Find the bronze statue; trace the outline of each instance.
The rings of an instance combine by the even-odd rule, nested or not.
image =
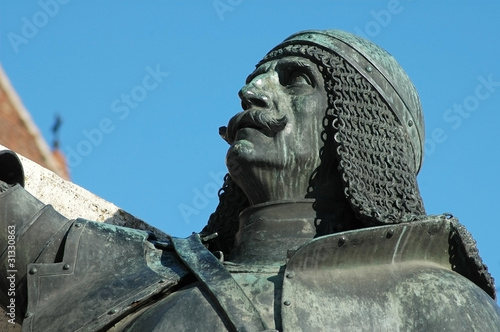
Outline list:
[[[239,93],[243,109],[219,133],[230,145],[226,160],[229,172],[222,187],[219,204],[203,231],[186,239],[157,237],[147,232],[79,219],[69,221],[25,192],[22,187],[22,169],[13,153],[1,153],[0,195],[1,253],[3,261],[8,255],[8,234],[2,231],[14,222],[18,250],[16,280],[17,321],[22,322],[24,331],[225,331],[295,331],[328,330],[356,331],[461,330],[500,331],[500,309],[496,303],[493,280],[481,260],[471,235],[450,215],[426,216],[416,179],[423,157],[424,126],[420,102],[414,86],[394,58],[370,42],[345,31],[299,31],[271,50],[257,66]],[[3,265],[0,271],[0,303],[8,307],[9,270]]]

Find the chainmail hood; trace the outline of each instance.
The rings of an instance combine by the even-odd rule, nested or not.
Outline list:
[[[289,37],[282,43],[269,52],[262,61],[267,61],[272,53],[278,49],[291,44],[310,43],[318,46],[339,56],[346,61],[380,94],[409,136],[414,152],[414,161],[416,173],[420,170],[423,158],[424,136],[424,122],[420,100],[416,89],[406,73],[393,56],[377,45],[356,35],[340,30],[307,30],[295,34]]]
[[[421,165],[423,150],[424,128],[421,106],[416,90],[406,74],[393,57],[373,43],[343,31],[332,30],[328,31],[306,31],[295,34],[269,52],[259,64],[286,56],[298,56],[307,58],[317,64],[324,77],[329,100],[325,119],[333,129],[333,139],[340,170],[345,186],[345,194],[356,214],[367,226],[414,220],[425,213],[416,178]]]

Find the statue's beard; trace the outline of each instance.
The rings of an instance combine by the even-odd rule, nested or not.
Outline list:
[[[288,122],[286,115],[281,117],[276,117],[270,112],[259,110],[249,110],[238,113],[230,119],[228,127],[220,127],[220,135],[231,145],[234,141],[238,130],[245,128],[253,128],[258,130],[267,136],[272,137],[285,128],[285,127]]]

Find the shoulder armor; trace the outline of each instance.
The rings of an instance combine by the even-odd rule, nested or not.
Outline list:
[[[110,325],[127,315],[156,295],[168,293],[189,273],[173,252],[157,250],[148,239],[149,233],[142,231],[106,224],[77,219],[71,226],[66,239],[62,261],[51,264],[29,264],[28,283],[28,307],[26,316],[23,322],[23,331],[94,331]],[[81,327],[75,330],[75,326]]]
[[[299,248],[288,261],[283,282],[282,314],[284,330],[314,330],[326,326],[335,326],[342,330],[356,331],[451,330],[500,331],[500,309],[488,292],[487,281],[478,280],[477,270],[484,267],[471,262],[471,248],[464,245],[463,232],[457,230],[458,221],[440,217],[430,217],[418,222],[376,227],[340,233],[318,238]]]

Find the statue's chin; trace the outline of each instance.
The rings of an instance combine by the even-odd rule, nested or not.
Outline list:
[[[245,177],[256,172],[269,172],[282,171],[284,167],[284,162],[278,153],[271,152],[274,151],[272,142],[259,142],[255,143],[245,139],[241,139],[234,142],[228,150],[226,157],[226,164],[229,172],[233,178],[242,176]],[[243,171],[246,174],[242,174]]]
[[[233,177],[242,171],[242,167],[247,167],[255,159],[255,155],[254,144],[246,140],[240,140],[233,143],[229,149],[226,156],[226,164],[229,172]]]
[[[261,145],[256,146],[248,140],[244,139],[240,139],[233,143],[226,156],[226,163],[229,173],[234,181],[245,193],[250,202],[253,204],[257,202],[267,201],[271,195],[273,183],[273,179],[277,179],[276,172],[277,174],[276,166],[273,161],[269,160],[269,154],[262,153]]]
[[[248,140],[239,140],[235,142],[234,142],[232,146],[229,149],[228,154],[233,154],[236,156],[240,156],[245,157],[243,156],[251,155],[254,151],[254,144]]]
[[[274,200],[291,200],[302,199],[306,196],[310,180],[310,176],[319,163],[319,158],[289,153],[285,153],[286,147],[281,142],[261,139],[261,136],[254,136],[248,139],[240,138],[231,145],[226,156],[226,164],[232,179],[243,191],[252,204],[267,202]],[[285,156],[292,157],[286,160]]]

